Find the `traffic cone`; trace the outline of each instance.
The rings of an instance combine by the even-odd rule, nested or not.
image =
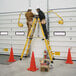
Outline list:
[[[10,55],[8,62],[12,62],[16,61],[14,58],[13,52],[13,48],[11,48]]]
[[[39,69],[37,67],[36,69],[35,57],[34,56],[34,52],[32,52],[32,55],[30,64],[30,68],[29,68],[26,70],[33,71],[33,72]]]
[[[70,47],[68,50],[68,52],[67,61],[64,63],[69,64],[73,64],[70,51]]]

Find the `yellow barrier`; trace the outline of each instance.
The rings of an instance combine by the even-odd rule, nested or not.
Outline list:
[[[60,55],[60,52],[56,51],[58,52],[53,52],[51,51],[49,52],[53,54],[51,55]]]
[[[8,48],[5,48],[2,50],[7,51],[8,51]]]
[[[55,52],[55,55],[60,55],[60,52]]]

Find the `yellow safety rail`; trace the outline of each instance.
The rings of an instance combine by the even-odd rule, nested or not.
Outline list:
[[[56,16],[60,18],[61,20],[58,21],[59,24],[63,24],[64,22],[63,23],[63,18],[55,12],[52,10],[46,12],[44,13],[49,13],[53,12]],[[23,13],[25,14],[26,12],[21,12],[19,15],[18,21],[18,25],[19,27],[23,27],[23,25],[24,24],[20,23],[21,15]]]
[[[18,20],[18,25],[19,27],[23,27],[23,24],[21,23],[20,22],[22,12],[21,14],[20,12]]]
[[[59,24],[63,24],[63,18],[55,12],[52,10],[49,11],[45,13],[51,13],[52,12],[62,20],[60,20],[58,22]]]

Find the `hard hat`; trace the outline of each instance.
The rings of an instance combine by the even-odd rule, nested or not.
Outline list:
[[[31,6],[30,8],[29,6],[28,10],[32,10]]]

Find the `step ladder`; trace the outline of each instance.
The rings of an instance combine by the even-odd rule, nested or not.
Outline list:
[[[28,37],[24,46],[24,48],[21,55],[20,60],[22,60],[24,53],[26,49],[27,46],[26,57],[28,55],[30,46],[32,41],[35,30],[37,23],[39,24],[41,30],[45,43],[49,57],[51,61],[52,64],[53,62],[53,55],[50,44],[49,45],[49,40],[46,40],[44,32],[39,18],[34,18],[31,29],[28,35]]]

